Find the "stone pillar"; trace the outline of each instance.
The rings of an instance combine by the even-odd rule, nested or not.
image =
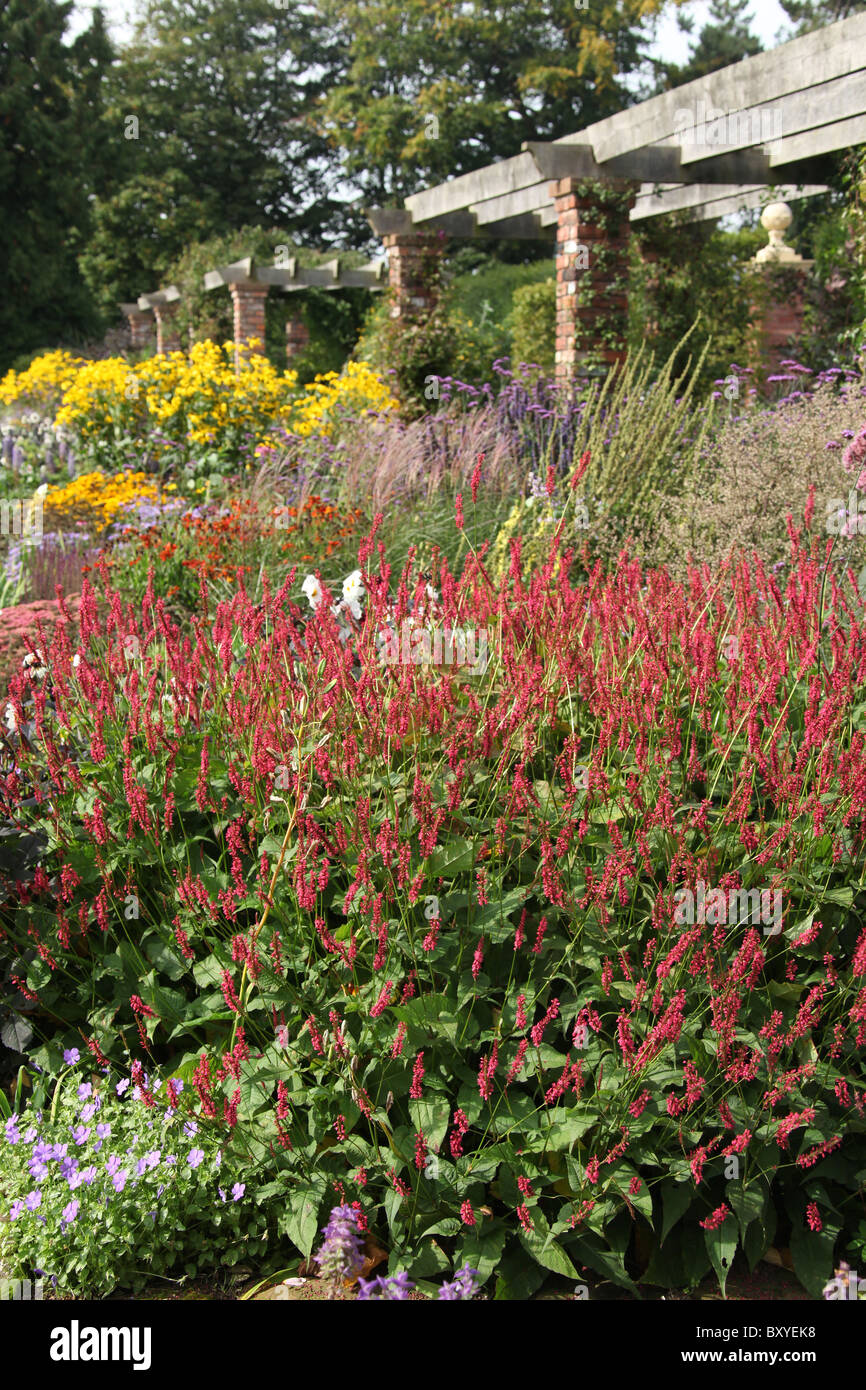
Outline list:
[[[292,317],[287,319],[285,327],[287,365],[291,364],[292,360],[302,355],[308,345],[310,336],[308,327],[301,317]]]
[[[254,338],[259,340],[260,352],[264,353],[265,333],[265,304],[268,292],[268,285],[259,281],[249,280],[229,284],[233,304],[235,359],[237,365],[240,359],[242,346]]]
[[[181,344],[176,318],[178,306],[176,302],[154,305],[153,311],[156,319],[157,333],[157,353],[162,354],[180,350]]]
[[[121,303],[119,307],[127,320],[129,325],[131,337],[131,349],[137,350],[148,347],[152,339],[154,328],[154,315],[152,309],[141,309],[137,303]]]
[[[804,308],[806,275],[815,262],[803,258],[784,242],[784,234],[793,219],[791,209],[783,201],[766,206],[760,219],[769,236],[768,245],[757,252],[751,265],[766,276],[767,283],[762,302],[750,305],[754,347],[758,357],[755,364],[762,373],[776,374],[783,358],[790,355],[802,331]]]
[[[629,211],[634,202],[638,185],[622,180],[610,180],[602,184],[571,177],[552,182],[550,189],[557,213],[556,377],[564,382],[574,376],[581,367],[601,366],[607,369],[625,359],[626,343]]]
[[[439,274],[444,237],[434,233],[396,232],[382,235],[388,258],[389,283],[392,294],[391,318],[410,319],[422,317],[433,309],[439,297]]]

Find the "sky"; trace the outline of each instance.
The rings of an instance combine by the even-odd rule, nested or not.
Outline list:
[[[781,40],[781,30],[788,29],[787,17],[777,0],[753,0],[751,11],[753,17],[751,28],[768,49]],[[655,56],[664,56],[668,61],[683,62],[688,54],[689,38],[679,30],[675,12],[665,14],[659,22],[656,41],[649,51]],[[129,17],[134,11],[134,0],[103,0],[102,6],[113,34],[120,41],[129,36],[131,29]],[[699,32],[708,15],[709,5],[708,0],[692,0],[681,8],[683,12],[695,18],[695,34]],[[85,0],[78,0],[69,32],[71,36],[87,26],[92,5]]]

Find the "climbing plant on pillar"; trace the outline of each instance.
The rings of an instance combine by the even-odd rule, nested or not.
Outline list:
[[[592,180],[575,181],[573,192],[577,198],[579,243],[587,245],[587,263],[585,268],[577,267],[575,273],[575,340],[587,366],[623,359],[627,347],[629,217],[629,212],[634,203],[635,187],[630,184]]]
[[[385,238],[391,264],[391,285],[374,345],[375,366],[393,373],[392,382],[405,413],[418,414],[435,400],[438,378],[450,375],[455,359],[454,330],[450,315],[442,301],[445,274],[444,255],[446,238],[443,232],[430,235],[417,234]]]

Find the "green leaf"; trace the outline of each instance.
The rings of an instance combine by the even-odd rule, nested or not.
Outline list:
[[[727,1183],[726,1193],[738,1220],[741,1236],[744,1236],[747,1228],[751,1222],[763,1216],[768,1199],[767,1190],[756,1184],[744,1188],[741,1181]]]
[[[468,1231],[454,1257],[453,1267],[455,1271],[467,1264],[478,1272],[480,1283],[485,1283],[498,1265],[507,1237],[507,1230],[501,1225],[496,1225],[482,1235],[476,1230]]]
[[[690,1184],[667,1180],[662,1187],[663,1209],[663,1219],[659,1244],[663,1244],[669,1232],[686,1211],[693,1199],[693,1192]]]
[[[280,1227],[305,1258],[309,1258],[316,1238],[318,1226],[318,1211],[326,1189],[325,1179],[314,1180],[307,1186],[291,1192],[288,1202],[288,1212],[284,1211],[280,1219]]]
[[[738,1243],[736,1224],[733,1215],[729,1215],[721,1225],[714,1230],[703,1230],[706,1249],[718,1278],[721,1294],[725,1296],[726,1281],[730,1271]]]
[[[550,1234],[538,1229],[536,1224],[536,1228],[531,1232],[521,1228],[518,1234],[519,1239],[524,1248],[538,1264],[554,1273],[569,1278],[577,1279],[577,1271],[565,1251]],[[531,1214],[535,1223],[539,1223],[539,1213],[535,1210]]]
[[[820,1298],[824,1287],[833,1274],[833,1251],[838,1227],[825,1225],[821,1232],[812,1231],[802,1224],[794,1222],[790,1239],[790,1248],[797,1278],[812,1298]]]

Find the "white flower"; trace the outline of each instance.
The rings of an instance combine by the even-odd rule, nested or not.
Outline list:
[[[426,586],[426,593],[429,599],[433,601],[438,601],[439,595],[432,585],[428,583]]]
[[[47,673],[47,667],[44,656],[40,650],[26,654],[22,661],[22,665],[31,677],[38,680],[42,679]]]
[[[314,575],[308,573],[302,586],[302,591],[308,599],[312,608],[315,610],[320,604],[322,600],[322,594],[321,585]]]
[[[360,601],[367,595],[363,584],[360,570],[354,570],[343,582],[343,596],[346,606],[358,621],[361,617]]]
[[[3,718],[5,726],[9,732],[13,732],[17,731],[18,725],[14,707],[11,703],[7,703],[5,709]]]
[[[48,491],[48,483],[43,483],[38,487],[36,488],[34,496],[44,498]]]
[[[72,659],[72,665],[73,669],[77,669],[80,665],[82,657],[80,653],[76,653]]]

